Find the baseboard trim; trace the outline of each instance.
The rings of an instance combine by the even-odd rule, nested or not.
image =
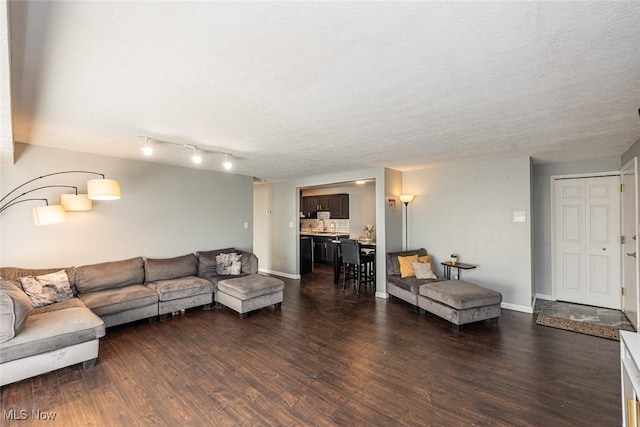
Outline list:
[[[388,299],[389,296],[388,293],[384,292],[376,292],[375,295],[375,297],[379,298]]]
[[[276,275],[291,279],[299,279],[302,277],[298,274],[291,274],[272,270],[264,269],[259,269],[259,272],[263,273]]]
[[[536,293],[535,296],[536,299],[539,299],[552,301],[554,300],[552,296],[551,295]]]
[[[501,304],[501,308],[516,311],[533,314],[533,307],[530,307],[518,305],[502,302]]]

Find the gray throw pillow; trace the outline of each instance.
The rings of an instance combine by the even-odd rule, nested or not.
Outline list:
[[[29,297],[17,286],[11,282],[6,280],[0,280],[0,344],[13,338],[21,332],[32,309]]]
[[[243,256],[236,253],[230,253],[224,254],[225,253],[216,256],[216,273],[219,275],[239,275],[241,272],[242,263],[241,261]]]
[[[19,277],[19,281],[23,289],[30,299],[32,307],[36,308],[62,301],[73,297],[73,292],[65,270],[60,271],[40,276]]]

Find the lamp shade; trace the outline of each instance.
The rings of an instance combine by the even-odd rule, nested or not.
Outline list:
[[[402,202],[406,204],[410,203],[414,198],[414,195],[410,194],[402,194],[404,195],[400,195],[399,197]]]
[[[108,179],[92,179],[87,182],[88,198],[94,200],[115,200],[120,199],[121,195],[120,183],[116,180]]]
[[[53,224],[62,223],[66,221],[66,213],[62,205],[48,205],[46,206],[37,207],[32,210],[34,224],[39,225],[46,225]]]
[[[92,209],[92,201],[87,194],[61,194],[61,203],[65,211],[88,211]]]

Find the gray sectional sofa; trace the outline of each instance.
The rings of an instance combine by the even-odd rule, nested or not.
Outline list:
[[[459,331],[462,325],[490,319],[497,321],[501,314],[501,308],[502,296],[500,292],[471,283],[458,280],[447,280],[442,278],[428,279],[419,279],[415,277],[402,277],[398,257],[414,256],[427,256],[427,251],[423,248],[415,250],[391,253],[387,253],[386,259],[387,269],[387,291],[390,297],[396,297],[413,305],[416,311],[428,312],[438,316],[450,322],[453,329]]]
[[[258,274],[258,258],[252,253],[228,248],[164,259],[145,258],[140,257],[119,261],[65,268],[74,297],[37,308],[31,308],[32,301],[22,288],[19,279],[31,276],[40,276],[59,271],[64,268],[27,269],[9,267],[0,268],[0,367],[0,386],[81,362],[86,367],[94,366],[98,356],[99,339],[105,335],[106,328],[142,319],[161,317],[193,307],[208,307],[216,300],[217,284],[220,280]],[[243,255],[240,275],[217,275],[216,255],[233,252]]]

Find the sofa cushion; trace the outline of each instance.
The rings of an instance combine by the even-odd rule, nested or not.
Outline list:
[[[85,307],[73,307],[65,309],[30,315],[27,319],[23,331],[12,339],[0,346],[0,364],[10,361],[63,348],[72,345],[78,344],[96,339],[105,335],[104,321]]]
[[[241,251],[239,252],[242,256],[241,263],[242,264],[241,269],[241,274],[258,274],[258,258],[254,253]]]
[[[79,298],[75,297],[60,302],[44,306],[38,308],[34,308],[31,313],[32,315],[45,313],[48,312],[61,310],[74,307],[87,308],[87,307]]]
[[[425,284],[443,280],[444,279],[418,279],[414,276],[405,278],[401,278],[400,276],[387,276],[387,281],[399,287],[418,296],[420,287]]]
[[[147,286],[158,293],[160,301],[168,301],[205,294],[213,294],[214,286],[212,282],[206,279],[193,276],[187,276],[174,279],[156,281],[147,283]]]
[[[76,269],[76,286],[79,292],[83,293],[122,287],[135,284],[142,284],[144,281],[144,260],[140,257],[130,259],[121,261],[109,262],[83,266]]]
[[[65,270],[55,272],[39,276],[34,276],[20,277],[19,280],[25,293],[29,296],[33,308],[37,308],[66,300],[73,297],[73,292],[67,276]]]
[[[144,285],[131,285],[113,289],[106,289],[98,291],[86,293],[82,293],[78,296],[84,303],[88,307],[96,314],[100,316],[108,315],[133,309],[147,306],[159,302],[159,297],[157,292]]]
[[[214,289],[218,289],[218,283],[221,281],[225,280],[229,280],[232,278],[246,277],[247,275],[248,274],[241,273],[240,275],[236,276],[218,276],[218,275],[207,277],[206,280],[208,280],[213,283]]]
[[[400,252],[387,253],[386,258],[387,275],[394,275],[401,276],[400,267],[398,259],[398,256],[412,256],[410,255],[427,256],[427,251],[423,248],[420,249]]]
[[[420,287],[419,292],[423,296],[442,303],[459,310],[498,304],[502,302],[502,297],[501,293],[475,284],[458,280],[450,280],[431,283]]]
[[[145,281],[150,282],[162,280],[168,280],[188,276],[193,276],[197,274],[198,270],[198,262],[197,257],[193,254],[186,254],[188,255],[165,259],[146,259],[145,264]]]
[[[284,288],[284,282],[277,278],[269,276],[257,274],[253,274],[242,277],[238,277],[230,279],[222,280],[218,282],[218,290],[241,300],[245,300],[282,291]]]
[[[227,249],[222,249],[206,251],[197,251],[198,265],[198,271],[197,276],[206,278],[216,275],[216,258],[219,254],[224,253],[228,253],[235,252],[235,248],[225,248]]]
[[[26,320],[32,310],[31,301],[27,295],[16,284],[6,280],[0,280],[0,343],[3,343],[13,338],[23,330]]]

